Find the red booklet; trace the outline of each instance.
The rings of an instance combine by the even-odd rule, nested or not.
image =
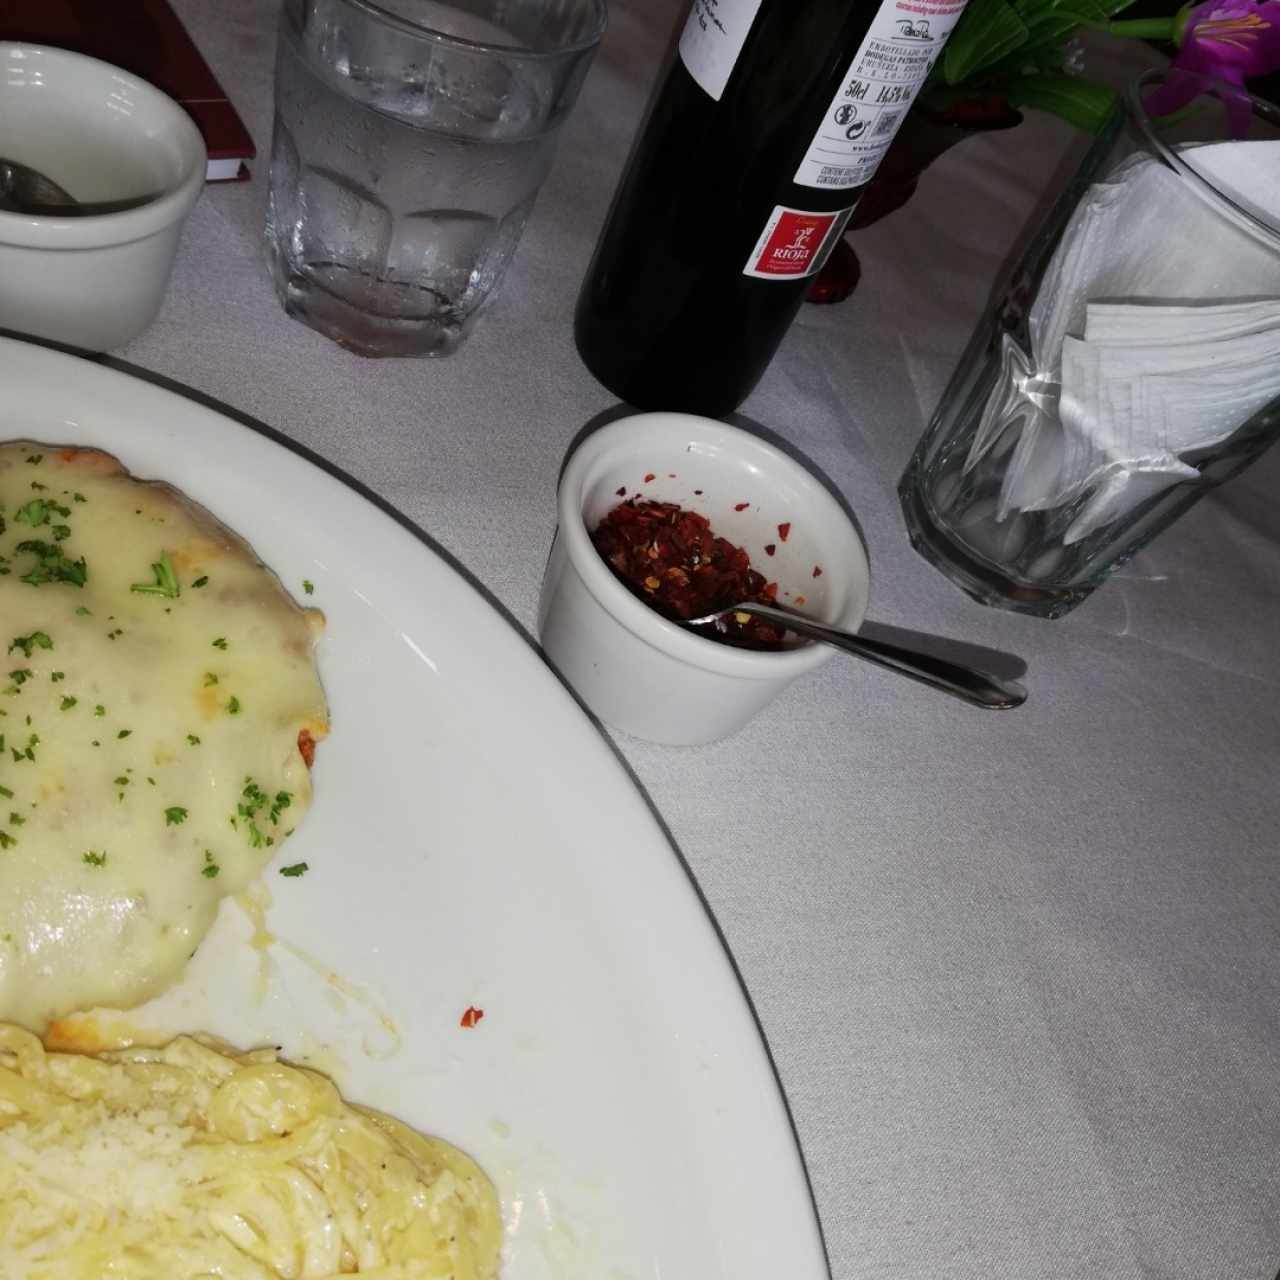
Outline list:
[[[150,82],[181,104],[194,119],[205,140],[208,153],[208,181],[246,179],[250,173],[243,162],[256,154],[254,143],[239,116],[167,0],[0,0],[0,39],[26,41],[62,47],[107,61]]]

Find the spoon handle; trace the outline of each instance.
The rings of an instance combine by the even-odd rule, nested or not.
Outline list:
[[[779,624],[798,634],[824,642],[865,660],[979,707],[987,709],[1009,709],[1019,706],[1026,700],[1027,690],[1017,682],[1003,680],[955,662],[842,630],[780,608],[752,603],[736,605],[735,609]]]

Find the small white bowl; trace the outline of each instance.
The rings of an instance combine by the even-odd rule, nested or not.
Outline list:
[[[769,653],[738,648],[699,636],[662,617],[622,584],[591,543],[590,534],[615,505],[632,496],[674,503],[707,517],[714,533],[747,550],[753,567],[778,585],[777,601],[851,630],[863,621],[869,590],[868,563],[862,539],[837,501],[809,471],[775,447],[738,428],[700,417],[660,412],[620,419],[591,434],[572,452],[558,490],[558,528],[543,581],[538,624],[543,652],[588,707],[605,723],[636,737],[671,745],[703,744],[734,734],[796,678],[828,662],[836,651],[817,643]],[[784,541],[777,526],[791,525]]]
[[[116,211],[73,217],[36,216],[0,210],[0,327],[90,350],[105,350],[121,345],[148,328],[160,308],[184,221],[204,186],[207,162],[205,146],[197,128],[183,109],[153,86],[107,63],[63,50],[24,43],[0,42],[0,156],[40,171],[82,203],[133,206]]]

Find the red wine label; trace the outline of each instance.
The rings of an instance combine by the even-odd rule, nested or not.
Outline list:
[[[818,270],[843,230],[852,209],[836,212],[812,212],[777,206],[773,211],[744,268],[744,274],[763,279],[794,279],[812,274]]]
[[[872,177],[921,86],[942,52],[945,42],[964,11],[966,0],[884,0],[793,178],[796,184],[817,188],[842,190],[860,186]]]
[[[720,98],[763,0],[694,0],[679,45],[680,57],[693,79],[717,102]]]

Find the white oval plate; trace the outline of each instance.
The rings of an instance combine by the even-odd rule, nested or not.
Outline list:
[[[244,1047],[271,1042],[333,1074],[347,1095],[453,1140],[477,1158],[499,1185],[506,1224],[505,1280],[823,1280],[828,1274],[808,1187],[778,1086],[729,960],[681,863],[625,769],[566,692],[508,622],[425,542],[347,485],[268,437],[168,391],[83,360],[0,338],[0,436],[98,446],[115,454],[136,476],[171,481],[245,537],[297,597],[324,609],[328,622],[319,661],[331,708],[332,734],[317,750],[314,809],[284,850],[283,861],[309,863],[305,877],[285,879],[269,869],[269,929],[282,943],[255,952],[246,916],[229,903],[181,986],[129,1018],[163,1034],[206,1029]],[[469,1005],[485,1012],[472,1030],[459,1025]]]

